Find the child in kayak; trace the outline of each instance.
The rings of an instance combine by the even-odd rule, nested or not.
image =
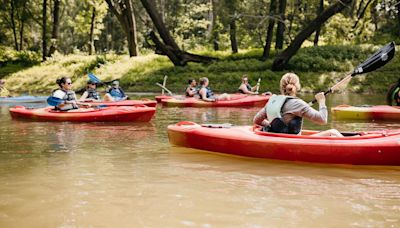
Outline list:
[[[199,95],[201,100],[212,102],[219,100],[230,100],[230,95],[229,95],[225,93],[218,96],[216,96],[214,95],[212,90],[208,87],[209,83],[209,81],[207,77],[203,77],[199,79],[200,86]]]
[[[120,101],[125,100],[128,98],[125,94],[123,90],[119,87],[119,82],[117,81],[113,81],[112,83],[112,87],[108,89],[108,90],[104,98],[105,101]]]
[[[0,80],[0,97],[10,97],[10,92],[4,87],[5,81],[6,80]]]
[[[269,100],[265,107],[258,112],[253,119],[253,123],[262,127],[263,131],[279,133],[294,134],[301,134],[302,123],[304,118],[308,119],[315,123],[322,125],[327,124],[328,114],[327,108],[325,104],[325,96],[323,92],[316,94],[315,97],[319,105],[319,111],[314,109],[302,99],[296,97],[297,92],[301,89],[299,78],[295,73],[288,73],[283,75],[280,82],[280,87],[281,95],[273,95]],[[314,136],[330,136],[343,137],[343,135],[335,129],[326,130],[313,135]]]
[[[247,75],[243,75],[242,80],[242,82],[238,89],[239,92],[243,94],[247,94],[254,95],[258,94],[258,92],[256,92],[256,86],[252,87],[249,83],[248,81],[248,77]]]
[[[195,79],[189,79],[188,82],[188,87],[186,89],[185,93],[186,97],[193,97],[198,94],[198,89],[196,87],[197,84]]]
[[[79,100],[80,101],[87,101],[85,102],[92,101],[100,101],[101,99],[100,94],[97,92],[96,87],[96,82],[89,80],[87,83],[86,91],[83,93]]]
[[[63,102],[55,107],[57,110],[66,111],[77,109],[81,106],[88,107],[92,107],[90,106],[92,105],[79,102],[77,100],[75,93],[72,89],[72,82],[70,78],[68,77],[63,77],[61,78],[56,80],[56,82],[59,86],[60,88],[53,91],[52,96],[59,99],[63,100]]]

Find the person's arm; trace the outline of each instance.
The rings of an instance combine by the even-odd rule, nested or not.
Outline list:
[[[313,122],[318,124],[323,125],[327,124],[328,116],[328,112],[327,108],[325,104],[325,97],[323,93],[319,93],[314,96],[319,104],[319,111],[318,111],[311,107],[305,102],[303,100],[297,99],[293,103],[291,108],[294,110],[298,110],[293,112],[293,113],[297,115],[305,118]]]
[[[204,88],[202,88],[199,93],[201,94],[202,100],[210,102],[213,102],[217,100],[215,99],[211,99],[206,97],[206,89]]]
[[[86,91],[85,91],[80,98],[79,101],[83,101],[82,102],[86,101],[88,96],[88,92]]]
[[[124,89],[119,88],[121,92],[123,97],[122,96],[122,100],[125,100],[129,97],[126,96],[124,91],[122,90]]]
[[[192,97],[197,93],[193,91],[192,92],[191,87],[188,87],[186,90],[186,93],[191,97]]]
[[[253,120],[253,124],[259,125],[262,126],[269,126],[269,122],[268,122],[266,113],[265,108],[263,108],[254,116]]]

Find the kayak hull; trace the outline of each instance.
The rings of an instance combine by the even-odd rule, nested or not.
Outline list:
[[[43,96],[19,96],[17,97],[0,97],[0,103],[33,103],[44,102],[49,97]]]
[[[161,100],[162,106],[171,107],[264,107],[267,102],[270,96],[254,95],[248,96],[250,95],[241,95],[243,94],[238,95],[234,94],[236,95],[231,95],[231,100],[224,100],[213,102],[208,102],[200,100],[196,98],[188,98],[178,99],[174,98]]]
[[[132,106],[145,105],[149,107],[156,107],[157,103],[156,101],[152,100],[125,100],[123,101],[114,101],[90,102],[84,102],[86,103],[94,105],[98,105],[113,106]]]
[[[318,163],[348,164],[359,165],[400,165],[400,131],[364,132],[357,136],[351,136],[342,138],[330,137],[315,137],[307,135],[291,135],[261,132],[257,130],[253,130],[253,126],[242,126],[227,128],[210,128],[189,122],[182,122],[175,125],[168,126],[168,135],[170,143],[177,146],[185,147],[247,157]],[[315,133],[310,131],[304,131],[304,134]]]
[[[156,102],[161,103],[161,100],[165,99],[169,99],[173,97],[172,96],[166,95],[157,95],[156,97],[155,95]]]
[[[357,120],[355,119],[364,120],[400,120],[400,108],[386,105],[372,106],[359,107],[346,105],[340,105],[331,109],[334,118],[339,119],[352,119]]]
[[[76,112],[72,112],[54,111],[52,107],[33,109],[28,109],[23,106],[17,106],[9,109],[10,113],[13,118],[18,118],[29,119],[37,121],[58,121],[81,122],[147,122],[151,120],[155,113],[156,109],[153,107],[121,106],[109,107],[98,109],[89,109],[82,111]]]

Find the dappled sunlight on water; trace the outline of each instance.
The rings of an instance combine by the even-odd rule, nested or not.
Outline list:
[[[307,227],[324,226],[391,227],[400,225],[400,167],[328,165],[244,158],[170,146],[166,132],[166,126],[184,120],[202,123],[232,123],[236,125],[249,125],[260,108],[224,108],[220,109],[198,108],[166,108],[158,107],[156,116],[150,123],[69,123],[21,121],[11,119],[6,106],[0,106],[0,134],[1,138],[0,161],[0,227],[124,227],[143,226],[154,227],[201,226],[205,227],[218,226],[276,226]],[[400,124],[395,122],[350,122],[330,119],[329,126],[315,126],[306,121],[305,127],[311,129],[337,128],[343,131],[400,128]],[[328,102],[333,105],[341,104],[345,98],[350,102],[378,104],[380,100],[361,100],[334,95]]]

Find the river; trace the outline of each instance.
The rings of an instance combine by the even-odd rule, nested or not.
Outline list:
[[[188,120],[200,123],[232,123],[238,125],[248,125],[259,108],[165,108],[158,106],[155,118],[150,123],[95,123],[37,122],[11,119],[7,105],[1,105],[0,113],[0,227],[322,227],[400,227],[400,167],[333,165],[328,165],[278,161],[227,156],[203,151],[170,146],[165,127],[182,120]],[[379,122],[341,121],[329,119],[329,125],[321,127],[306,122],[305,127],[309,129],[319,129],[336,128],[344,131],[400,128],[400,122]],[[334,94],[328,97],[328,107],[344,103],[356,105],[369,104],[383,104],[384,95]],[[46,104],[33,104],[38,107]]]

